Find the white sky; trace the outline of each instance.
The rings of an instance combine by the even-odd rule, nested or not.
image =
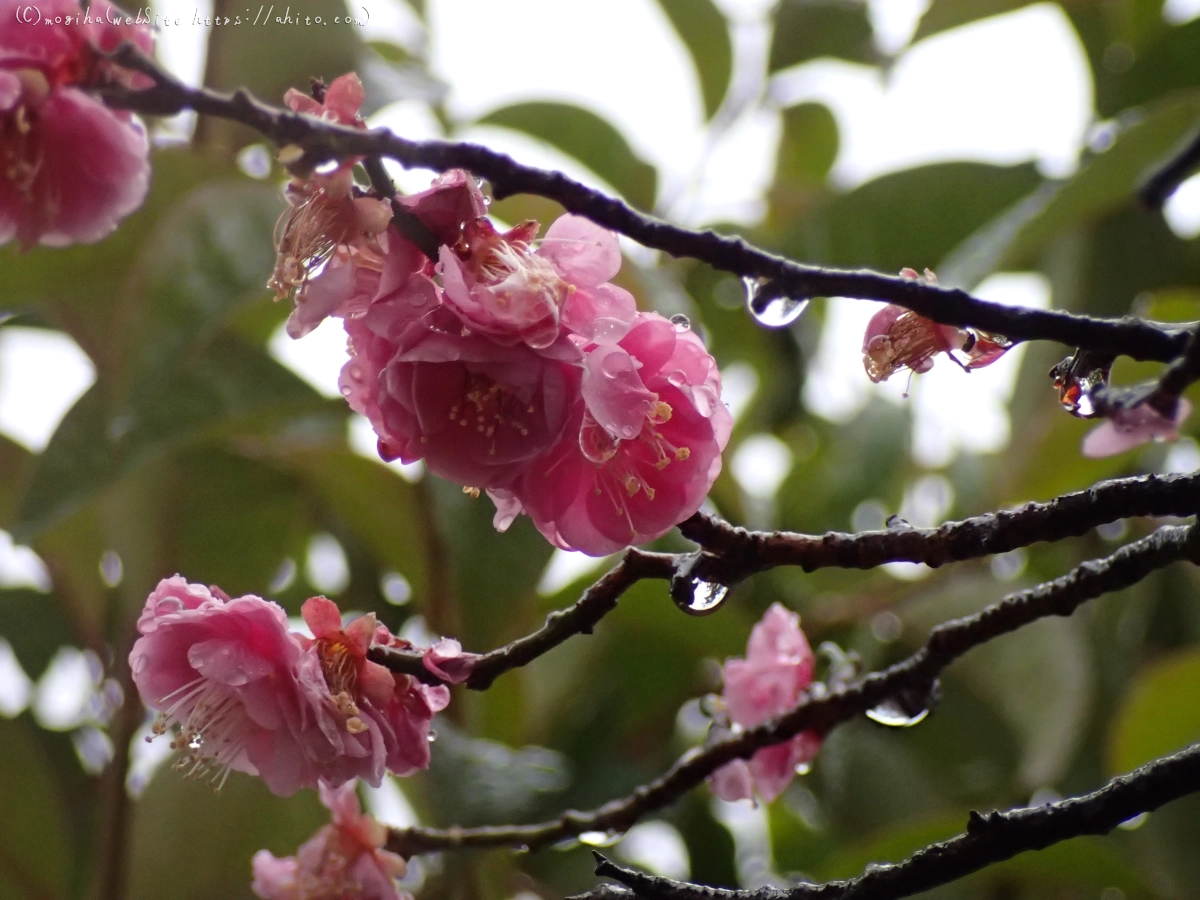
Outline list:
[[[840,126],[841,146],[833,176],[849,187],[882,173],[932,161],[967,159],[1004,163],[1036,160],[1049,175],[1070,172],[1091,117],[1091,82],[1082,49],[1059,7],[1045,3],[936,36],[904,52],[885,81],[865,67],[821,60],[780,74],[762,89],[769,102],[742,115],[711,147],[705,144],[700,97],[687,54],[654,0],[504,0],[428,0],[433,29],[429,53],[434,69],[452,86],[448,105],[454,117],[471,118],[501,105],[532,99],[557,99],[585,106],[613,121],[640,155],[660,167],[661,201],[673,217],[690,223],[729,218],[751,223],[762,210],[762,191],[770,177],[779,125],[774,107],[814,98],[831,105]],[[90,362],[69,337],[32,329],[0,328],[0,431],[37,452],[67,410],[95,378]],[[916,459],[930,467],[945,465],[958,450],[995,450],[1007,443],[1009,428],[1006,406],[1019,354],[1011,353],[1003,362],[967,376],[944,362],[913,383]],[[896,401],[903,384],[869,385],[859,361],[862,328],[874,307],[867,302],[833,300],[828,328],[809,374],[806,398],[816,413],[844,420],[875,390]],[[327,391],[345,355],[344,337],[332,322],[297,343],[277,336],[271,347],[278,359]],[[534,164],[557,166],[594,184],[595,177],[548,147],[499,129],[472,129],[464,133]],[[735,44],[743,57],[764,52],[769,35],[762,22],[770,0],[717,0],[735,23]],[[161,32],[162,56],[177,74],[194,83],[202,70],[203,28],[179,27]],[[872,13],[885,46],[904,47],[924,0],[872,0]],[[411,44],[421,36],[403,0],[373,0],[370,36]],[[1005,302],[1044,306],[1049,300],[1044,279],[1017,275],[989,279],[979,293]],[[387,108],[372,123],[393,126],[410,138],[441,136],[437,123],[424,105],[410,101]],[[1200,233],[1200,180],[1193,180],[1168,206],[1167,220],[1181,236]],[[1200,0],[1168,0],[1166,13],[1174,22],[1200,15]],[[204,13],[205,0],[162,0],[158,10]],[[352,444],[365,455],[374,455],[370,437],[356,421]],[[401,185],[414,190],[427,184],[427,173],[408,173]],[[0,553],[0,566],[14,555],[11,549]]]

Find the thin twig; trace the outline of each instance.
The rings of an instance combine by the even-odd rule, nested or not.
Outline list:
[[[617,892],[605,884],[570,900],[619,900],[636,897],[640,900],[894,900],[944,885],[1029,850],[1040,850],[1075,837],[1107,834],[1121,823],[1200,789],[1200,744],[1152,763],[1112,780],[1095,792],[1037,807],[970,815],[965,834],[923,848],[899,864],[873,866],[857,878],[820,884],[800,884],[787,891],[772,887],[753,890],[718,889],[651,876],[614,864],[597,854],[597,874],[617,880],[629,889]]]
[[[1138,190],[1138,197],[1143,204],[1153,210],[1161,209],[1165,202],[1181,183],[1189,177],[1193,171],[1200,167],[1200,127],[1187,140],[1178,152],[1148,178]]]
[[[1011,595],[975,614],[933,628],[924,646],[904,661],[831,691],[822,685],[809,690],[794,709],[777,718],[725,740],[684,754],[664,775],[627,796],[588,812],[568,811],[557,819],[539,824],[445,829],[412,828],[392,830],[387,847],[405,856],[437,850],[496,847],[540,847],[589,832],[624,832],[646,813],[672,803],[724,765],[811,729],[823,733],[868,710],[904,690],[928,688],[947,665],[973,648],[1046,616],[1068,616],[1085,601],[1133,585],[1155,570],[1181,559],[1200,559],[1200,531],[1193,525],[1164,527],[1105,558],[1086,562],[1060,578]]]
[[[891,561],[921,562],[933,566],[1001,553],[1040,542],[1082,535],[1095,527],[1122,519],[1143,516],[1188,516],[1200,512],[1200,474],[1164,476],[1148,475],[1102,482],[1085,491],[1064,495],[1051,501],[947,523],[935,529],[908,528],[853,534],[835,532],[814,536],[785,532],[751,532],[699,513],[679,525],[684,535],[702,546],[701,554],[662,554],[630,549],[619,564],[592,585],[574,605],[550,614],[540,630],[478,657],[466,687],[485,691],[502,673],[526,664],[577,634],[589,633],[596,623],[616,606],[621,595],[639,580],[701,577],[729,586],[761,570],[792,564],[809,571],[831,567],[868,569]],[[371,650],[372,660],[430,684],[444,683],[423,665],[421,653],[376,647]]]
[[[629,549],[620,563],[587,589],[579,600],[570,607],[550,613],[539,630],[478,657],[465,684],[470,689],[486,690],[500,674],[527,664],[574,635],[590,633],[603,616],[615,608],[621,595],[637,581],[647,578],[669,578],[673,570],[675,556]],[[421,653],[373,646],[370,651],[371,659],[393,670],[411,675],[429,684],[439,684],[443,681],[424,667]]]
[[[1044,340],[1146,360],[1172,361],[1182,350],[1187,338],[1186,328],[1134,318],[1100,319],[1060,311],[1005,306],[976,298],[963,291],[896,276],[804,265],[755,248],[740,238],[678,227],[649,216],[559,173],[522,165],[506,155],[478,145],[443,141],[410,141],[383,129],[362,130],[269,106],[242,90],[227,95],[201,88],[191,88],[166,73],[128,43],[111,55],[116,63],[150,76],[155,86],[135,91],[114,84],[98,91],[108,105],[152,115],[171,115],[186,109],[239,122],[257,130],[282,147],[293,145],[304,152],[292,165],[310,167],[327,160],[357,156],[393,158],[404,165],[443,171],[461,167],[489,180],[498,199],[518,193],[535,194],[555,200],[566,209],[671,256],[698,259],[715,268],[743,277],[773,281],[773,291],[797,297],[844,296],[896,303],[943,324],[973,327],[1017,341]]]

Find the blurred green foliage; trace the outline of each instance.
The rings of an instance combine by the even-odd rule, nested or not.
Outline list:
[[[350,579],[337,598],[345,611],[373,611],[395,631],[413,619],[482,651],[535,629],[547,612],[574,601],[590,575],[547,597],[536,592],[551,550],[524,520],[496,536],[488,505],[430,477],[415,484],[349,450],[345,405],[322,397],[267,354],[266,341],[288,312],[267,295],[273,223],[283,207],[277,183],[243,176],[232,154],[253,136],[206,122],[192,148],[157,151],[150,199],[101,245],[3,254],[3,322],[68,332],[96,363],[97,378],[40,454],[0,438],[0,525],[42,555],[53,590],[0,589],[0,630],[31,679],[40,678],[60,645],[82,647],[118,683],[139,607],[156,580],[172,573],[278,599],[293,615],[313,592],[304,558],[313,534],[333,535],[344,551]],[[962,830],[968,809],[1026,804],[1036,792],[1067,795],[1200,738],[1200,581],[1195,570],[1176,566],[1063,620],[1046,621],[974,652],[946,673],[941,706],[920,726],[899,731],[855,721],[834,732],[809,773],[764,813],[770,846],[740,850],[702,789],[657,815],[680,830],[696,880],[735,887],[750,855],[767,853],[783,877],[844,878]],[[1179,321],[1200,317],[1200,240],[1182,241],[1132,199],[1138,180],[1200,120],[1200,21],[1171,27],[1151,0],[1063,0],[1090,60],[1105,133],[1066,180],[1046,180],[1032,165],[938,164],[889,174],[847,192],[828,183],[840,139],[832,113],[813,102],[781,110],[783,129],[765,217],[746,237],[802,261],[881,269],[933,267],[946,282],[973,287],[994,271],[1035,270],[1049,278],[1056,306],[1111,316],[1131,311]],[[775,600],[801,612],[813,644],[833,640],[874,669],[913,651],[931,626],[1061,572],[1151,528],[1136,520],[1117,532],[1032,547],[1001,565],[962,563],[907,582],[884,572],[778,570],[752,579],[711,619],[680,616],[660,582],[639,583],[596,629],[474,695],[457,689],[428,771],[402,783],[421,821],[441,825],[534,820],[601,803],[653,778],[699,737],[680,706],[716,688],[716,662],[742,651],[752,622]],[[711,498],[729,520],[813,532],[848,529],[866,499],[893,513],[923,470],[910,458],[910,413],[878,400],[836,426],[804,409],[800,392],[823,325],[822,303],[785,331],[759,329],[743,311],[737,282],[696,262],[662,260],[652,269],[628,261],[620,279],[646,308],[685,308],[723,366],[741,362],[758,373],[758,389],[735,431],[729,455],[750,435],[776,435],[796,462],[771,502],[747,497],[726,469]],[[55,732],[25,713],[0,725],[0,898],[84,898],[95,875],[116,792],[80,764],[81,727],[105,730],[123,753],[130,730],[96,712]],[[129,898],[248,898],[250,854],[261,847],[288,854],[325,819],[311,793],[276,799],[252,778],[233,776],[221,797],[161,767],[129,810]],[[1191,797],[1105,839],[1086,839],[1030,854],[928,895],[939,898],[1190,898],[1200,878],[1200,800]],[[1095,479],[1161,469],[1166,450],[1156,446],[1105,461],[1082,461],[1076,449],[1086,424],[1063,415],[1043,376],[1062,348],[1029,347],[1012,406],[1017,439],[1005,453],[961,457],[940,473],[953,490],[952,518],[1088,487]],[[454,133],[460,126],[440,103],[446,87],[427,71],[422,47],[360,42],[356,30],[214,29],[207,72],[214,87],[248,86],[266,99],[359,66],[375,106],[418,97]],[[638,207],[655,209],[661,179],[616,127],[590,111],[549,100],[505,107],[478,121],[524,132],[572,156]],[[420,898],[559,897],[592,884],[590,855],[578,845],[530,855],[498,851],[426,860]],[[848,0],[783,0],[774,11],[767,74],[823,56],[882,67],[864,4]],[[730,26],[711,0],[659,0],[696,68],[699,95],[715,129],[734,73]],[[917,39],[1026,5],[1012,0],[933,0]],[[507,221],[557,214],[547,201],[515,196],[494,207]],[[384,597],[382,578],[405,578],[412,598],[400,606]],[[105,581],[98,563],[106,550],[120,554],[123,576]],[[337,14],[337,0],[321,0],[307,14]],[[1150,377],[1155,368],[1118,368],[1119,377]]]

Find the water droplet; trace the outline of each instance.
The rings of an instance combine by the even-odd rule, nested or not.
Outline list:
[[[1124,830],[1134,830],[1142,826],[1148,819],[1150,814],[1147,812],[1143,812],[1133,817],[1118,824],[1118,827]]]
[[[744,278],[747,307],[756,321],[767,327],[778,328],[790,325],[805,311],[809,304],[809,298],[797,298],[786,295],[776,281],[754,278]]]
[[[627,354],[620,352],[613,352],[608,354],[601,360],[599,368],[601,372],[606,378],[615,379],[631,368],[630,363],[630,359]]]
[[[343,396],[349,396],[352,392],[353,389],[351,385],[347,384],[343,384],[340,386],[340,390]]]
[[[592,340],[598,344],[613,344],[620,340],[629,330],[629,323],[613,317],[599,317],[592,324]]]
[[[795,774],[798,776],[804,776],[810,773],[812,769],[811,762],[803,762],[795,765]]]
[[[936,705],[940,698],[940,683],[935,680],[926,688],[918,686],[903,689],[877,706],[867,711],[866,716],[876,723],[890,727],[910,727],[919,723],[925,719]]]
[[[893,514],[887,518],[885,525],[888,531],[902,531],[912,528],[911,524],[905,519],[897,514]]]
[[[437,737],[437,732],[431,728],[427,736],[427,741],[431,742],[435,741]]]
[[[685,600],[681,602],[680,598],[676,597],[676,603],[686,612],[693,615],[706,615],[712,613],[723,603],[729,592],[728,586],[722,584],[695,579],[691,581]]]
[[[676,331],[683,332],[690,330],[691,326],[690,319],[685,315],[681,314],[677,314],[670,317],[670,321],[675,327]]]
[[[617,843],[623,836],[620,832],[610,831],[587,831],[579,834],[579,839],[580,843],[590,846],[611,846]]]
[[[673,370],[667,377],[670,384],[676,387],[683,387],[687,382],[687,375],[681,370]]]

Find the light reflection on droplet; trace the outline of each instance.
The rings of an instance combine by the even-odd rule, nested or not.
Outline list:
[[[790,325],[805,311],[809,304],[808,298],[796,298],[785,295],[774,281],[755,278],[744,278],[744,282],[747,308],[758,323],[767,327],[778,328]]]

